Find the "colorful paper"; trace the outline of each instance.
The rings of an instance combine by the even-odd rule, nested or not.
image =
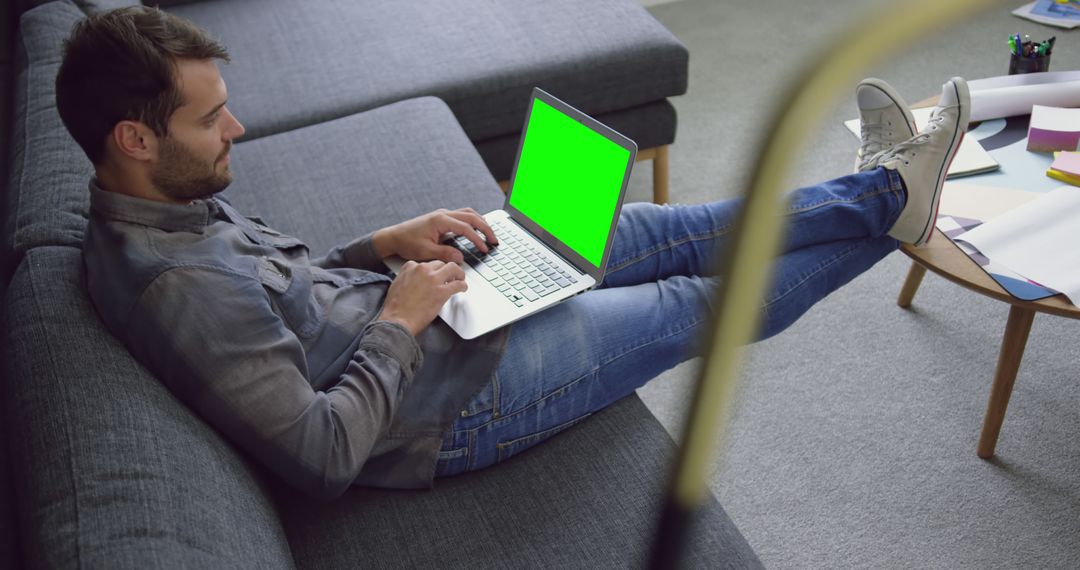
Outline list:
[[[1013,15],[1044,24],[1069,29],[1080,26],[1080,19],[1070,17],[1058,12],[1051,12],[1041,8],[1050,8],[1045,6],[1039,6],[1040,3],[1044,3],[1048,0],[1040,0],[1025,5],[1012,11]],[[1039,8],[1041,13],[1035,12]]]
[[[1080,109],[1063,108],[1033,105],[1029,126],[1027,150],[1033,152],[1076,151],[1080,142]]]
[[[1080,3],[1071,1],[1063,3],[1052,0],[1038,0],[1032,8],[1031,12],[1036,15],[1048,18],[1064,20],[1080,21]]]

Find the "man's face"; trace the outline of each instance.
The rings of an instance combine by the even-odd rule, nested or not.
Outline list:
[[[207,197],[225,189],[232,181],[229,165],[229,153],[233,139],[243,134],[244,128],[226,108],[227,91],[214,60],[178,60],[178,86],[183,96],[184,104],[174,112],[170,119],[168,135],[159,139],[158,158],[151,176],[151,182],[163,194],[174,200],[187,201]]]

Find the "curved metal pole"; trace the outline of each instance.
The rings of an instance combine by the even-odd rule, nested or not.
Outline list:
[[[706,495],[708,475],[723,439],[741,361],[741,347],[752,341],[759,328],[760,306],[782,238],[781,202],[793,157],[799,155],[828,110],[844,89],[850,89],[865,69],[915,41],[1001,0],[916,0],[885,5],[852,26],[796,81],[772,122],[758,157],[741,215],[731,238],[732,244],[721,268],[722,282],[704,364],[702,368],[671,485],[652,552],[652,568],[677,568],[689,526]]]

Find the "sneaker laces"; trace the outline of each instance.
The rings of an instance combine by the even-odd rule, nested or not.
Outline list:
[[[860,137],[862,142],[859,166],[860,170],[871,162],[874,157],[888,148],[891,139],[893,123],[887,120],[882,120],[884,113],[877,113],[878,122],[873,122],[864,117],[860,122]]]
[[[941,129],[947,119],[943,112],[950,109],[956,109],[958,104],[935,108],[931,115],[926,126],[920,133],[908,140],[897,144],[888,149],[882,151],[873,157],[880,165],[895,159],[903,161],[905,165],[910,164],[910,159],[917,155],[917,151],[924,144],[929,141],[933,133]]]

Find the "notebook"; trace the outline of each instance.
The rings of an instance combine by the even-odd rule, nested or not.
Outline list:
[[[536,87],[532,93],[504,208],[483,215],[500,243],[484,255],[465,236],[450,236],[447,242],[463,251],[467,291],[452,296],[438,314],[461,338],[471,339],[548,308],[595,287],[603,280],[628,182],[637,152],[636,143],[542,90]],[[397,257],[385,261],[394,272],[405,262]]]

